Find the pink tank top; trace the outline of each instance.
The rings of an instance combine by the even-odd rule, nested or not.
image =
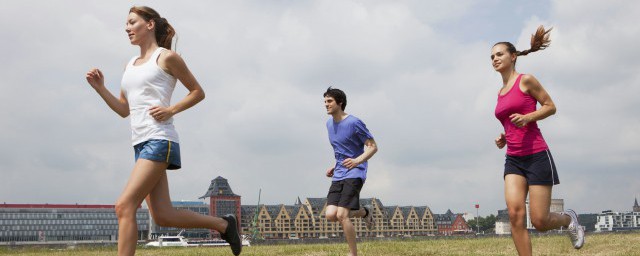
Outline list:
[[[536,111],[537,100],[530,95],[526,94],[520,90],[520,83],[522,74],[520,74],[512,87],[506,94],[502,95],[498,94],[497,104],[495,110],[495,116],[501,122],[504,127],[507,145],[507,154],[514,156],[524,156],[540,152],[549,149],[538,127],[536,122],[531,122],[520,129],[512,123],[509,116],[515,113],[526,114]]]

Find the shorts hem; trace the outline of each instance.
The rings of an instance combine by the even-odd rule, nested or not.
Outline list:
[[[560,183],[558,182],[559,183],[554,183],[551,181],[546,182],[542,182],[538,181],[539,182],[528,182],[527,181],[528,185],[541,185],[552,186],[557,185]]]
[[[350,210],[359,210],[360,208],[361,207],[355,208],[347,206],[343,206],[335,204],[327,204],[327,206],[334,206],[344,208],[346,208]]]
[[[141,155],[137,158],[140,159],[144,159],[149,160],[154,162],[167,163],[167,162],[163,159],[155,159],[146,155]],[[181,165],[172,163],[168,163],[169,164],[167,168],[167,170],[176,170],[181,168]]]

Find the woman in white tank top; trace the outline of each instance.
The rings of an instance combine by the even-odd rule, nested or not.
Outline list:
[[[112,110],[122,117],[131,116],[132,139],[136,161],[126,186],[116,202],[115,209],[119,224],[118,255],[134,255],[138,237],[136,218],[137,207],[146,199],[152,218],[158,225],[185,228],[207,228],[217,230],[230,245],[234,255],[239,255],[241,251],[241,241],[239,236],[237,220],[234,215],[228,215],[221,218],[198,214],[191,211],[173,209],[170,199],[166,169],[180,169],[180,160],[178,135],[173,125],[173,116],[193,106],[205,98],[203,90],[180,56],[171,50],[171,41],[175,32],[170,24],[154,10],[144,6],[130,8],[126,24],[126,31],[131,43],[140,47],[140,56],[133,57],[127,65],[122,80],[119,99],[105,88],[103,74],[96,68],[90,70],[86,75],[86,79]],[[171,106],[170,101],[177,79],[190,91],[186,97]]]

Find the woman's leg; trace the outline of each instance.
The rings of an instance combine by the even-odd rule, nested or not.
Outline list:
[[[525,203],[528,190],[528,185],[526,180],[523,176],[515,174],[507,174],[505,177],[505,199],[508,209],[511,227],[511,235],[519,255],[532,255],[532,248],[530,238],[526,226],[526,207]]]
[[[118,255],[125,256],[134,255],[137,242],[137,237],[138,233],[136,219],[136,212],[143,200],[152,190],[156,185],[160,179],[165,174],[168,163],[156,162],[144,159],[137,159],[126,186],[116,202],[115,209],[118,220]]]
[[[533,185],[529,187],[529,200],[531,221],[536,230],[541,231],[545,231],[555,229],[562,227],[568,227],[571,221],[571,217],[557,213],[550,212],[550,208],[552,189],[552,185]]]
[[[182,228],[204,228],[213,229],[219,232],[224,240],[228,242],[234,255],[240,255],[242,248],[242,244],[239,233],[236,216],[226,216],[222,218],[207,215],[203,215],[187,210],[179,210],[172,207],[170,196],[167,176],[165,171],[149,194],[146,199],[151,214],[154,220],[158,225]]]
[[[180,210],[173,208],[170,197],[167,177],[166,172],[163,172],[155,187],[154,187],[146,198],[146,201],[153,219],[158,225],[182,228],[204,228],[213,229],[221,233],[225,233],[227,226],[227,221],[221,218],[206,215],[202,215],[188,210]]]

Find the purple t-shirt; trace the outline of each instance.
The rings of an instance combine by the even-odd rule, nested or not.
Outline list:
[[[364,147],[366,139],[373,139],[373,137],[368,130],[363,122],[355,116],[349,115],[345,119],[336,123],[331,117],[327,122],[327,128],[330,142],[333,147],[336,161],[333,178],[334,181],[337,181],[349,178],[360,178],[364,181],[366,179],[367,167],[367,161],[349,170],[341,164],[344,159],[350,158],[354,159],[364,153]]]

